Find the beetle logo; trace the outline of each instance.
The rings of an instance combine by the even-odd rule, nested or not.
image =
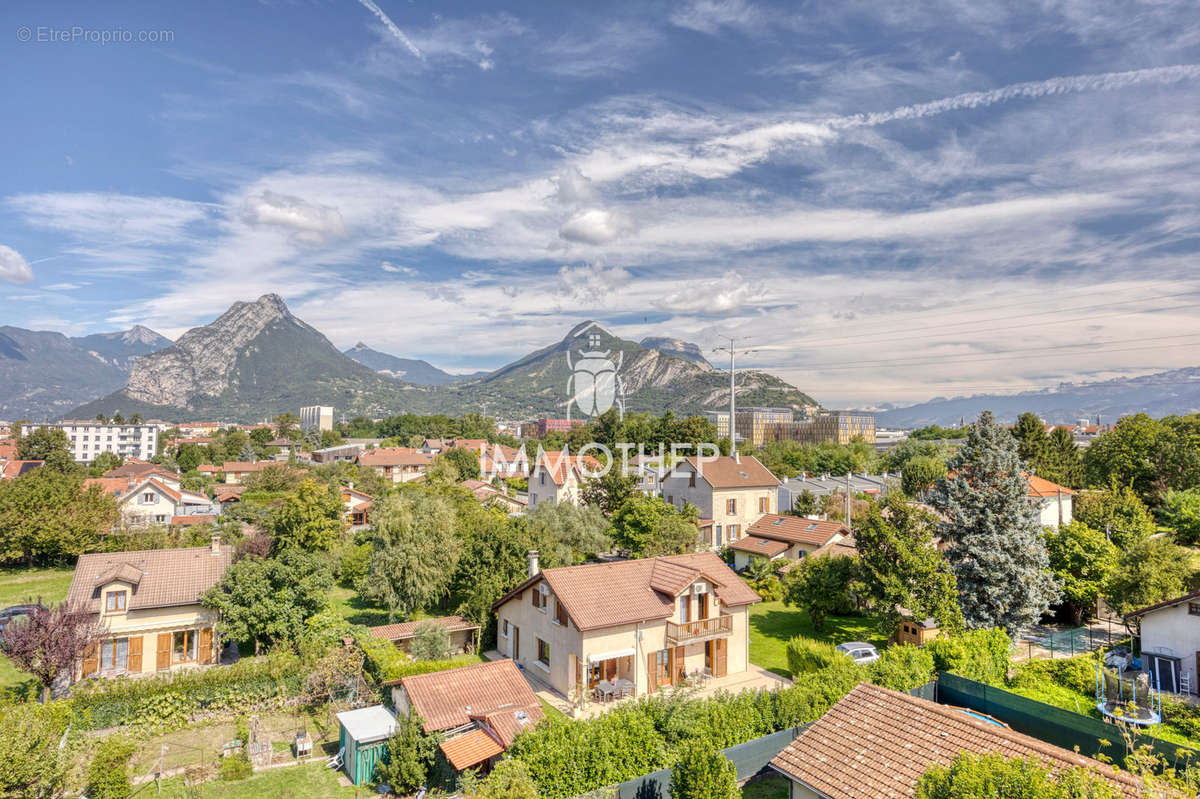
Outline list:
[[[597,416],[616,406],[622,419],[624,411],[624,385],[618,373],[623,361],[623,352],[615,351],[615,361],[612,352],[600,349],[601,340],[598,332],[587,332],[586,349],[581,349],[573,363],[571,349],[567,351],[567,362],[572,371],[568,384],[567,419],[571,418],[571,406],[575,405],[581,415],[591,417]],[[583,331],[579,337],[583,339]]]

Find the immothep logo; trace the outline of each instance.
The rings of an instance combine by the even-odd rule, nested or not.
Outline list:
[[[623,353],[619,351],[614,352],[600,349],[601,343],[600,328],[594,323],[577,334],[576,341],[585,340],[573,361],[571,348],[566,351],[567,364],[572,371],[567,384],[567,418],[571,419],[572,405],[576,408],[578,416],[593,417],[602,414],[615,406],[623,419],[625,403],[624,385],[619,373],[623,360]]]

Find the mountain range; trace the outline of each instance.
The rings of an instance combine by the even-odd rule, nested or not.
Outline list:
[[[96,396],[118,388],[125,383],[135,358],[171,346],[170,340],[147,328],[139,326],[123,331],[70,338],[59,332],[35,331],[3,325],[0,329],[0,419],[44,419],[53,418]]]
[[[911,428],[933,424],[946,425],[976,418],[983,409],[992,410],[1001,421],[1012,422],[1021,412],[1030,411],[1053,424],[1067,424],[1085,418],[1095,422],[1097,417],[1106,422],[1116,422],[1121,416],[1142,412],[1155,417],[1200,412],[1200,367],[1189,367],[1149,375],[1076,384],[1065,383],[1053,388],[1008,395],[977,395],[969,397],[939,398],[911,406],[886,410],[875,413],[879,426]]]
[[[118,412],[177,421],[196,418],[252,422],[307,405],[333,405],[339,414],[378,417],[402,412],[459,414],[470,411],[519,418],[579,415],[579,409],[567,406],[575,387],[572,372],[585,357],[593,369],[601,356],[618,370],[627,411],[694,413],[710,407],[722,407],[727,400],[728,378],[703,360],[698,347],[673,340],[661,350],[613,336],[592,320],[579,324],[562,339],[495,371],[456,378],[422,361],[397,358],[360,345],[343,354],[325,336],[293,315],[279,296],[270,293],[253,302],[237,302],[211,324],[189,330],[171,346],[135,360],[122,387],[69,413],[79,419]],[[739,373],[738,400],[752,405],[796,406],[816,404],[809,396],[771,374],[748,370]],[[420,384],[415,380],[448,379],[454,382]],[[698,356],[702,363],[676,353]]]

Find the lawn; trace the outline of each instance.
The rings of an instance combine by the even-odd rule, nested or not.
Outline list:
[[[854,640],[868,641],[880,645],[886,643],[875,630],[872,620],[866,617],[832,616],[828,618],[825,631],[819,633],[815,631],[807,612],[786,606],[781,601],[758,603],[750,607],[750,662],[789,679],[792,675],[787,667],[786,642],[797,635],[837,643]]]
[[[789,787],[788,780],[782,776],[775,775],[750,782],[743,786],[741,793],[742,799],[788,799],[789,793]]]
[[[232,782],[214,781],[203,783],[202,794],[206,799],[349,799],[373,795],[366,787],[344,787],[338,784],[338,773],[324,767],[324,758],[317,761],[296,767],[284,767],[258,772],[243,780]],[[198,795],[187,790],[180,777],[163,780],[161,796],[167,799],[181,799]],[[151,785],[141,795],[158,796]]]
[[[74,570],[67,568],[59,569],[35,568],[31,569],[0,569],[0,609],[16,604],[21,604],[40,598],[43,603],[51,602],[56,603],[65,599]],[[37,681],[16,669],[9,659],[0,654],[0,696],[9,695],[21,698],[26,697],[29,690],[37,690]]]
[[[330,591],[329,596],[332,609],[342,617],[351,623],[372,626],[384,625],[389,623],[387,610],[366,601],[353,589],[338,584]]]

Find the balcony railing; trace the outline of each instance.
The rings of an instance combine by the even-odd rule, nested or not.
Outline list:
[[[669,644],[674,645],[709,640],[715,638],[728,636],[732,634],[732,615],[719,615],[711,618],[684,623],[667,622],[667,637]]]

